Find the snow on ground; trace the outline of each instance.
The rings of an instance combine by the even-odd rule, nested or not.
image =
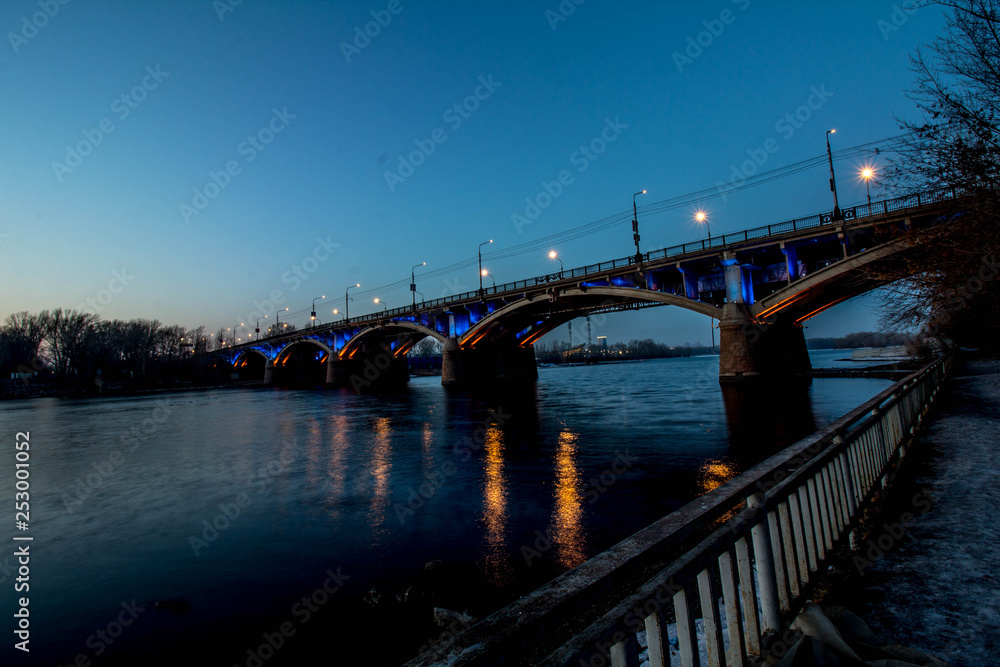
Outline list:
[[[932,489],[933,508],[906,526],[907,539],[894,550],[874,561],[868,572],[876,574],[886,599],[870,606],[869,621],[875,631],[956,665],[1000,665],[1000,361],[958,363],[915,447],[930,451],[929,474],[916,480]]]

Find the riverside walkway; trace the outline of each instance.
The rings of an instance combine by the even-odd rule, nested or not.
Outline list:
[[[897,505],[900,518],[906,510],[917,516],[905,525],[905,536],[884,555],[876,559],[864,571],[866,584],[884,592],[884,601],[868,604],[868,621],[874,631],[948,662],[951,666],[1000,665],[1000,439],[1000,361],[966,361],[957,364],[914,447],[915,464],[905,468],[896,485],[908,487],[903,505]]]

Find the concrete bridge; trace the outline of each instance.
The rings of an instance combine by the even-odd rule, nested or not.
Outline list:
[[[262,380],[266,383],[349,386],[359,390],[405,383],[409,378],[406,355],[420,340],[430,335],[443,344],[442,385],[537,379],[533,343],[556,327],[585,315],[657,305],[670,305],[694,311],[720,321],[720,383],[737,382],[773,375],[799,374],[810,369],[801,323],[832,306],[884,284],[867,271],[903,253],[920,253],[906,233],[952,218],[956,209],[954,190],[937,190],[842,210],[842,220],[827,213],[752,229],[466,293],[266,338],[216,352],[244,379]]]

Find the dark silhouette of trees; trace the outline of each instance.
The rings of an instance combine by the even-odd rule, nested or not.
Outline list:
[[[959,0],[935,3],[950,10],[944,33],[911,58],[916,80],[908,94],[922,114],[922,121],[900,123],[909,132],[887,172],[890,187],[910,192],[936,187],[955,188],[960,195],[951,217],[942,224],[905,237],[918,251],[901,254],[876,275],[895,282],[886,290],[882,306],[884,326],[888,329],[909,329],[923,324],[923,333],[942,339],[997,351],[1000,340],[1000,303],[998,286],[1000,239],[1000,68],[1000,2],[996,0]]]
[[[26,372],[35,368],[40,345],[44,337],[46,329],[46,323],[41,316],[22,311],[8,316],[0,330],[0,353],[5,371],[14,372]]]

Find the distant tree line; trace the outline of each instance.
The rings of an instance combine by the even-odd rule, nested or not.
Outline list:
[[[223,330],[216,336],[206,335],[204,326],[189,330],[177,325],[166,326],[155,320],[103,320],[95,314],[73,310],[54,309],[34,314],[23,311],[9,315],[0,327],[0,368],[5,379],[15,374],[45,378],[64,383],[80,382],[91,383],[99,377],[104,381],[125,381],[139,384],[191,376],[191,362],[195,353],[213,350],[217,339],[229,344]]]
[[[671,346],[648,338],[641,340],[633,339],[626,343],[620,342],[606,346],[589,346],[583,345],[571,346],[567,341],[555,341],[548,343],[539,343],[534,346],[536,361],[544,363],[565,363],[582,362],[588,360],[627,360],[682,357],[717,353],[719,349],[700,346],[691,346],[688,342],[681,346]]]
[[[912,338],[909,334],[894,332],[856,332],[837,338],[827,337],[807,339],[807,348],[812,349],[849,349],[869,347],[886,347],[907,346],[912,343]]]

